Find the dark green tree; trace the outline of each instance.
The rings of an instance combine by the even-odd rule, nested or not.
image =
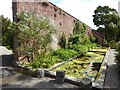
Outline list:
[[[94,24],[98,27],[104,27],[108,26],[109,22],[111,22],[111,16],[113,13],[117,13],[117,11],[116,10],[111,8],[107,6],[103,6],[102,8],[102,6],[98,6],[96,10],[94,11],[93,20]]]
[[[102,8],[102,6],[98,6],[96,10],[94,12],[95,14],[93,16],[93,20],[94,24],[98,27],[98,31],[100,31],[104,33],[105,33],[105,38],[108,40],[106,41],[115,40],[116,42],[117,37],[118,27],[117,29],[119,18],[118,14],[116,10],[107,6],[103,6]]]
[[[0,16],[0,21],[1,25],[0,30],[2,30],[1,34],[2,33],[1,41],[2,45],[7,47],[9,49],[13,49],[13,38],[15,31],[15,23],[11,22],[10,19],[6,18],[5,19],[3,15]]]

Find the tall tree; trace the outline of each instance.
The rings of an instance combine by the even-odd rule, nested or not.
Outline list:
[[[14,33],[15,29],[14,31],[15,27],[14,29],[15,23],[11,22],[8,18],[4,18],[4,17],[2,14],[0,17],[0,21],[1,25],[0,29],[2,32],[1,31],[2,35],[1,40],[2,41],[2,45],[7,47],[9,49],[13,49],[13,39]]]
[[[22,12],[18,14],[18,20],[19,18],[18,27],[18,38],[20,45],[18,48],[19,52],[19,54],[23,56],[27,56],[28,60],[29,61],[33,59],[35,57],[40,54],[44,54],[46,51],[52,40],[52,34],[53,34],[55,30],[53,26],[49,21],[47,18],[38,17],[32,12]]]
[[[98,27],[98,31],[99,30],[103,32],[104,32],[106,37],[105,38],[109,41],[111,39],[115,40],[116,41],[118,29],[117,27],[119,19],[119,18],[118,14],[116,10],[107,6],[103,6],[102,8],[102,6],[98,6],[96,10],[94,12],[95,14],[93,16],[93,20],[94,24]]]
[[[102,6],[98,6],[96,10],[94,12],[95,14],[93,16],[93,20],[94,24],[98,27],[104,27],[108,26],[109,22],[111,22],[111,21],[110,18],[111,20],[111,16],[113,13],[117,13],[117,11],[116,10],[111,8],[107,6],[103,6],[102,8]]]

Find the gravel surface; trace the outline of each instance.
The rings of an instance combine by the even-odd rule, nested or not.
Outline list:
[[[8,72],[10,71],[7,72],[4,68],[3,71],[4,69],[7,73],[6,74],[8,75],[6,75],[4,74],[3,78],[1,78],[0,79],[2,79],[2,84],[2,88],[47,88],[45,89],[50,88],[48,89],[52,88],[50,89],[55,88],[77,88],[75,89],[80,88],[78,86],[67,83],[66,82],[61,84],[55,82],[55,80],[56,79],[47,77],[41,78],[35,78],[33,77],[20,74],[17,73],[9,75],[8,74],[11,74],[9,73]]]
[[[120,88],[119,84],[120,80],[119,82],[119,76],[118,78],[119,74],[118,76],[118,70],[117,66],[115,62],[115,55],[116,51],[113,49],[111,49],[110,52],[109,56],[108,65],[107,69],[106,74],[104,85],[104,88]]]

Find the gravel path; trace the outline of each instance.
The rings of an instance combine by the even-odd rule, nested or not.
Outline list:
[[[115,62],[115,55],[116,51],[113,49],[111,49],[110,52],[108,60],[108,67],[106,73],[105,81],[104,84],[104,88],[120,88],[119,84],[119,80],[118,75],[119,77],[118,73],[118,69],[117,66]]]
[[[2,76],[2,78],[0,78],[1,81],[2,79],[2,88],[22,88],[24,89],[22,90],[26,90],[23,88],[40,88],[43,90],[44,89],[51,89],[51,90],[55,88],[74,88],[74,90],[78,89],[79,87],[75,85],[70,84],[65,82],[61,84],[55,82],[55,80],[56,79],[47,77],[41,78],[37,78],[33,77],[20,74],[16,73],[15,73],[11,75],[5,75],[9,73],[5,72],[7,73],[3,75],[5,76]]]
[[[1,57],[0,60],[0,67],[1,65],[0,70],[0,89],[2,84],[2,88],[4,90],[3,88],[8,88],[8,89],[9,90],[9,88],[20,88],[24,88],[23,90],[25,90],[25,88],[41,88],[43,89],[46,88],[49,90],[51,89],[52,90],[54,88],[74,88],[74,90],[80,87],[78,87],[78,86],[67,83],[64,83],[60,84],[56,83],[54,78],[45,77],[43,78],[36,78],[20,74],[13,71],[11,70],[13,70],[11,66],[10,68],[8,65],[7,66],[5,65],[3,68],[3,60],[5,64],[7,64],[11,63],[8,61],[11,61],[9,60],[13,58],[7,56],[11,56],[12,53],[13,55],[12,51],[8,50],[6,47],[2,46],[0,46],[0,56],[2,56],[2,59]],[[3,58],[4,54],[5,56],[5,58]],[[18,89],[13,89],[16,90]],[[42,90],[40,89],[38,89],[40,90]]]

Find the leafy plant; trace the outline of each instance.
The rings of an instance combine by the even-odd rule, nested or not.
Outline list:
[[[55,64],[56,63],[60,61],[56,56],[50,56],[46,55],[48,56],[43,55],[39,55],[41,56],[36,56],[38,57],[34,58],[34,60],[27,64],[27,66],[31,66],[33,68],[49,68]]]
[[[66,37],[64,32],[63,32],[59,41],[59,44],[61,48],[66,48]]]
[[[78,37],[81,37],[77,34],[73,35],[75,34],[72,35],[71,33],[69,37],[68,43],[74,44],[78,44],[80,42],[80,38]]]
[[[47,53],[46,52],[48,47],[52,40],[52,34],[53,34],[55,30],[53,26],[47,18],[39,17],[38,17],[32,12],[22,12],[17,14],[17,17],[19,20],[18,24],[17,22],[18,28],[17,34],[18,36],[18,41],[20,45],[19,45],[18,49],[20,56],[26,56],[28,57],[28,61],[32,60],[32,59],[41,54]]]
[[[78,53],[78,52],[73,50],[65,49],[59,49],[57,50],[52,52],[51,54],[52,56],[56,56],[60,59],[64,61],[67,60],[72,57],[79,54]]]
[[[80,24],[79,20],[75,20],[75,24],[73,30],[73,34],[80,34],[81,33]]]
[[[116,55],[116,64],[117,62],[119,69],[120,67],[120,43],[118,43],[117,48],[118,49],[116,49],[118,53]]]

